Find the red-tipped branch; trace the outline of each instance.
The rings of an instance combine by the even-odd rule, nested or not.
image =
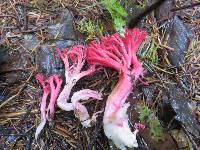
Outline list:
[[[43,94],[40,106],[41,118],[41,122],[38,126],[36,130],[35,137],[37,139],[39,134],[40,134],[41,131],[44,127],[46,123],[46,105],[48,96],[50,93],[50,87],[48,83],[46,82],[43,74],[38,74],[37,73],[36,78],[39,82],[41,85],[43,89]]]
[[[139,131],[137,129],[133,134],[128,125],[128,117],[126,113],[129,104],[124,103],[132,90],[133,81],[137,80],[142,73],[142,64],[138,60],[136,56],[136,52],[139,46],[147,34],[143,31],[139,29],[135,28],[136,29],[126,29],[125,36],[124,38],[121,38],[119,34],[116,34],[102,38],[101,43],[94,43],[90,44],[87,50],[87,56],[88,62],[92,64],[101,65],[106,67],[110,67],[117,70],[120,76],[117,85],[108,97],[104,114],[104,131],[108,138],[112,139],[118,148],[123,149],[127,146],[128,147],[137,147],[136,133]]]
[[[87,110],[85,106],[84,106],[78,101],[87,99],[90,97],[98,99],[101,99],[98,97],[100,94],[91,91],[90,89],[88,93],[85,92],[89,90],[82,90],[82,92],[77,92],[72,96],[72,100],[71,104],[69,101],[69,97],[71,92],[71,90],[76,83],[79,79],[94,72],[95,71],[95,67],[93,64],[88,70],[84,71],[80,71],[84,65],[86,56],[85,51],[85,47],[81,45],[79,45],[74,47],[70,50],[68,49],[64,49],[64,52],[61,52],[58,48],[57,50],[59,55],[64,62],[65,65],[68,65],[65,68],[66,85],[65,85],[63,90],[60,94],[57,100],[57,103],[60,108],[66,111],[69,111],[74,110],[76,114],[76,115],[80,120],[81,121],[83,126],[87,127],[90,126],[89,115]],[[72,63],[73,64],[69,65],[69,59],[71,59]]]
[[[91,64],[100,65],[98,64],[103,64],[105,66],[113,68],[117,70],[120,70],[121,64],[121,62],[114,59],[108,55],[107,50],[106,52],[105,48],[101,47],[100,44],[94,43],[94,42],[90,44],[87,49],[87,52],[89,52],[88,56],[87,54],[87,59],[92,62],[94,62]],[[116,55],[115,57],[117,57]]]
[[[117,45],[116,46],[126,61],[129,61],[131,58],[130,54],[129,56],[128,54],[125,46],[119,34],[115,33],[117,34],[112,35],[113,37],[112,39],[111,37],[109,43],[113,43],[113,45]]]
[[[64,63],[65,66],[65,70],[69,70],[69,64],[68,59],[68,55],[66,55],[64,56],[60,49],[57,48],[56,51],[57,49],[57,53]],[[70,50],[66,48],[67,49],[62,49],[62,51],[67,52]]]
[[[62,83],[62,78],[61,80],[60,76],[56,75],[53,75],[49,77],[48,81],[50,85],[51,91],[51,96],[49,104],[47,110],[47,118],[49,121],[53,118],[55,111],[55,107],[56,101],[60,91]]]
[[[41,114],[41,122],[38,126],[36,130],[35,137],[37,140],[38,136],[44,127],[46,123],[46,120],[51,120],[53,117],[55,109],[56,100],[59,93],[61,87],[62,81],[58,75],[54,75],[50,76],[48,80],[45,80],[45,78],[43,74],[37,74],[36,78],[40,83],[43,89],[43,95],[40,108]],[[50,93],[51,91],[51,95],[50,100],[48,106],[47,106],[47,102],[48,96]],[[46,113],[46,109],[47,107],[47,112]]]

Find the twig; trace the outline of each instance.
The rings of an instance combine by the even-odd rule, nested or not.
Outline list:
[[[52,131],[54,132],[54,133],[61,136],[65,137],[65,139],[69,144],[71,146],[75,148],[76,148],[75,144],[76,142],[72,140],[67,139],[69,138],[66,134],[61,131],[60,131],[57,129],[56,129]]]
[[[199,4],[200,6],[200,2],[195,2],[197,3],[191,3],[193,4],[183,6],[178,8],[175,8],[171,9],[172,12],[177,11],[184,9],[186,9],[198,6]]]
[[[27,113],[26,111],[21,111],[17,112],[9,113],[2,114],[1,113],[0,118],[5,118],[3,117],[10,118],[15,117],[23,115]],[[38,110],[36,109],[33,110],[29,113],[34,113],[32,114],[38,113]]]
[[[13,15],[0,15],[0,18],[9,17],[13,18],[17,20],[17,17]]]
[[[175,73],[170,72],[158,67],[159,66],[153,65],[151,66],[158,70],[164,72],[168,74],[173,75]]]
[[[25,13],[24,16],[25,14],[24,19],[25,30],[28,30],[28,19],[27,10],[28,0],[25,1],[25,6],[24,11]]]

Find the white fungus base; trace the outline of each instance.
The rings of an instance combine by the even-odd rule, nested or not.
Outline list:
[[[113,141],[117,148],[121,149],[122,150],[126,150],[126,147],[132,148],[134,147],[138,147],[138,144],[136,139],[136,135],[138,132],[137,128],[134,132],[131,132],[131,131],[128,124],[128,117],[126,113],[127,109],[128,108],[130,104],[127,103],[117,112],[115,118],[111,120],[107,118],[104,118],[104,131],[107,137]],[[122,126],[119,125],[122,124]],[[106,114],[105,115],[106,117]]]

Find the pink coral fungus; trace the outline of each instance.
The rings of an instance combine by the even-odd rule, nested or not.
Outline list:
[[[117,33],[110,36],[103,37],[100,42],[93,42],[88,46],[87,51],[87,58],[89,63],[95,65],[101,65],[107,67],[113,68],[119,72],[119,80],[116,86],[108,97],[106,104],[103,121],[104,125],[104,131],[107,137],[112,140],[118,148],[123,149],[127,146],[128,147],[136,147],[138,146],[136,138],[137,129],[132,133],[129,127],[128,122],[128,116],[126,112],[130,104],[125,102],[132,90],[133,85],[138,78],[142,75],[143,71],[142,64],[138,60],[136,54],[137,50],[141,43],[144,39],[148,33],[137,28],[132,29],[126,29],[125,34],[123,38]]]
[[[73,46],[71,50],[67,48],[61,50],[57,49],[58,54],[63,61],[65,66],[65,85],[57,100],[57,105],[62,109],[66,111],[76,110],[75,111],[76,115],[80,120],[83,126],[87,127],[90,126],[90,121],[89,115],[85,106],[83,106],[80,102],[80,100],[86,100],[90,98],[94,98],[100,100],[101,98],[101,93],[87,89],[76,92],[73,94],[71,102],[69,102],[69,97],[72,89],[79,79],[92,73],[95,71],[95,67],[93,64],[88,70],[84,71],[81,71],[85,63],[86,56],[85,51],[85,46],[81,45]]]
[[[54,75],[50,76],[46,81],[45,78],[43,74],[38,74],[37,73],[36,78],[39,82],[41,85],[43,89],[43,97],[42,97],[40,109],[41,113],[41,122],[37,128],[36,131],[35,136],[36,140],[39,134],[42,130],[44,127],[46,123],[46,120],[51,121],[54,115],[55,111],[55,106],[58,95],[61,87],[62,81],[58,75]],[[50,100],[48,101],[48,97],[50,93]],[[47,105],[48,102],[48,106]]]

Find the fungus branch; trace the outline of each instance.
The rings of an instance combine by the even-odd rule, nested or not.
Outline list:
[[[133,29],[126,29],[125,35],[123,39],[118,33],[109,36],[103,37],[100,42],[93,42],[88,46],[87,51],[87,59],[90,64],[99,65],[116,69],[119,73],[119,80],[117,84],[111,93],[108,97],[104,114],[104,131],[107,137],[113,141],[117,147],[121,149],[125,149],[125,147],[136,147],[138,146],[136,138],[137,129],[132,133],[129,127],[128,122],[128,116],[126,113],[128,106],[129,108],[129,103],[124,103],[132,90],[133,85],[142,73],[143,69],[142,70],[142,65],[138,60],[136,56],[136,52],[142,41],[146,37],[147,33],[137,28]]]
[[[42,97],[40,109],[41,113],[41,122],[37,128],[36,131],[35,136],[36,140],[38,136],[44,127],[46,123],[46,120],[51,121],[54,115],[55,109],[56,100],[57,98],[61,87],[62,81],[58,75],[54,75],[50,76],[48,80],[45,80],[45,78],[43,74],[38,74],[37,73],[36,78],[39,82],[41,85],[43,89],[43,95]],[[48,97],[50,93],[50,99],[47,107]],[[47,112],[46,110],[47,108]]]
[[[57,98],[61,88],[62,83],[62,79],[59,79],[61,78],[57,75],[53,75],[49,77],[48,81],[50,86],[51,92],[51,94],[49,95],[51,95],[49,104],[47,110],[47,118],[50,122],[53,117],[55,112],[55,107]]]
[[[90,122],[96,119],[95,116],[95,115],[91,118],[93,119],[89,119],[90,117],[87,110],[85,106],[80,103],[80,100],[84,100],[84,101],[89,99],[90,98],[91,98],[99,100],[103,99],[101,98],[102,94],[95,91],[89,89],[85,89],[83,90],[82,90],[75,92],[71,98],[72,106],[73,104],[74,110],[76,115],[82,123],[82,125],[86,127],[90,127]]]
[[[68,111],[75,110],[76,116],[82,121],[82,125],[86,127],[90,126],[89,115],[85,106],[83,106],[80,102],[80,100],[86,100],[90,98],[101,99],[101,93],[87,89],[76,92],[72,97],[72,102],[69,102],[69,99],[70,93],[73,87],[77,82],[79,79],[92,73],[95,71],[95,67],[93,64],[88,70],[84,71],[81,71],[85,62],[86,56],[85,51],[85,47],[81,45],[77,45],[70,50],[71,49],[61,49],[63,50],[57,49],[58,54],[63,61],[65,66],[65,74],[66,82],[64,88],[60,94],[57,100],[57,105],[62,109],[66,111]],[[70,65],[70,61],[71,59],[72,63]]]

